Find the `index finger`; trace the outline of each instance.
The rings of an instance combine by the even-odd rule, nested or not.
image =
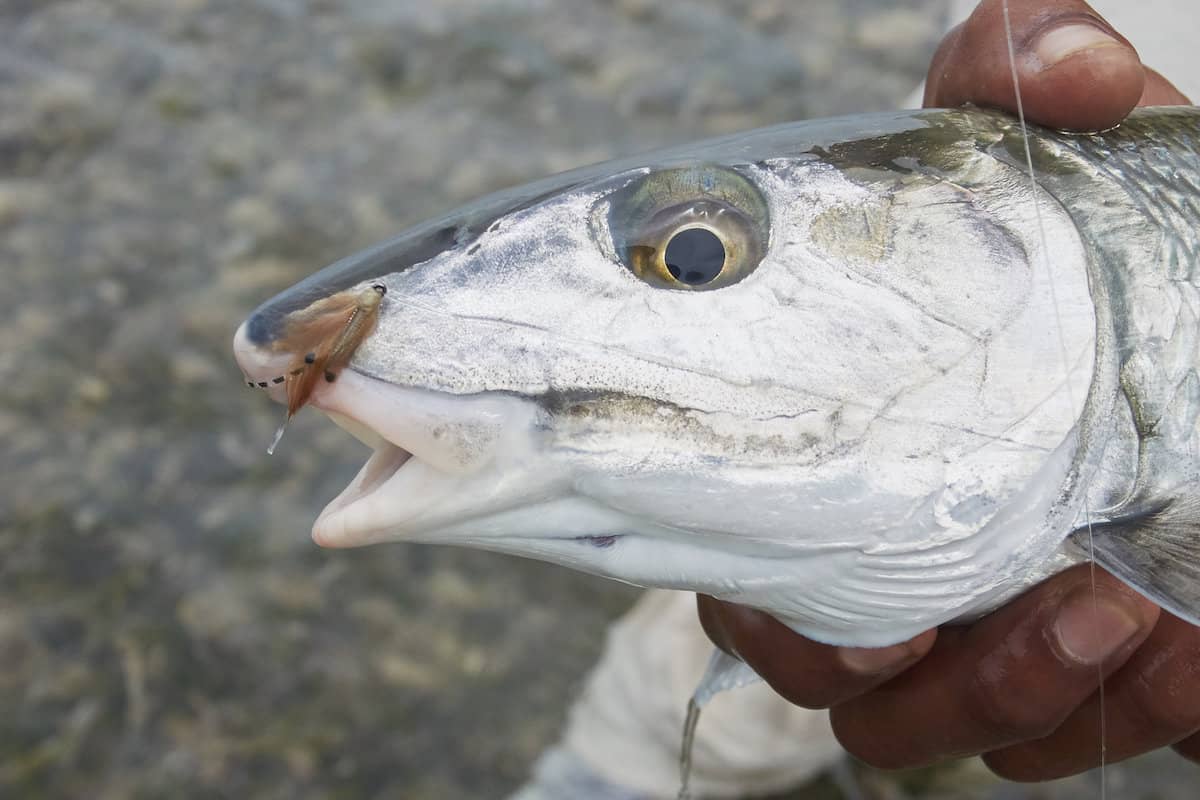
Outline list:
[[[882,648],[859,648],[830,646],[804,638],[763,612],[698,595],[698,609],[701,622],[709,638],[720,648],[744,661],[779,694],[793,704],[808,708],[823,708],[832,706],[875,688],[919,661],[931,649],[938,634],[936,630],[929,630],[905,642]]]
[[[1083,564],[1060,573],[967,628],[943,629],[932,652],[915,666],[878,689],[837,706],[830,714],[835,733],[848,751],[868,763],[885,769],[924,766],[946,758],[981,753],[1050,734],[1097,688],[1098,669],[1108,675],[1120,667],[1154,629],[1159,609],[1109,574]]]

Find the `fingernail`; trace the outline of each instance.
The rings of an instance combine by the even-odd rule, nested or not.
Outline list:
[[[906,644],[902,644],[881,648],[852,648],[844,647],[839,650],[839,657],[845,667],[851,671],[863,675],[876,675],[893,669],[911,659],[914,653]]]
[[[1129,642],[1142,628],[1139,615],[1116,598],[1102,595],[1094,598],[1091,589],[1082,589],[1069,594],[1060,607],[1053,629],[1060,652],[1069,659],[1082,664],[1095,665],[1101,663]]]
[[[1042,69],[1048,69],[1085,50],[1093,50],[1106,47],[1126,47],[1123,43],[1101,29],[1089,24],[1075,22],[1049,29],[1038,38],[1033,49],[1035,54],[1040,61]]]

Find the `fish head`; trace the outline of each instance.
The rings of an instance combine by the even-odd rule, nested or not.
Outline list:
[[[777,566],[785,555],[810,582],[832,581],[880,547],[906,553],[979,531],[1034,482],[1066,467],[1048,456],[1065,440],[1087,387],[1090,311],[1085,278],[1071,279],[1058,301],[1081,321],[1066,343],[1076,364],[1074,398],[1065,388],[1055,340],[1041,336],[1049,299],[1031,254],[1040,246],[1011,222],[1014,197],[1026,192],[1007,167],[986,164],[973,141],[958,148],[957,181],[921,164],[931,143],[896,144],[895,137],[932,128],[916,115],[882,119],[896,151],[879,156],[877,137],[844,151],[803,129],[771,130],[579,171],[490,198],[329,267],[259,307],[235,335],[236,356],[251,382],[272,381],[296,361],[287,344],[290,319],[330,297],[385,286],[374,325],[335,382],[318,382],[310,403],[359,432],[375,452],[349,487],[321,513],[312,531],[318,544],[339,547],[397,540],[458,544],[539,558],[638,584],[694,589],[745,600],[747,587],[797,579]]]

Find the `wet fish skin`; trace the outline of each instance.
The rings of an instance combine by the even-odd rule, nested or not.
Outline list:
[[[575,171],[492,197],[329,267],[261,306],[238,331],[234,348],[248,377],[278,372],[272,347],[291,315],[332,294],[377,282],[388,288],[375,328],[337,382],[314,390],[313,405],[366,427],[384,441],[350,487],[321,514],[313,534],[322,545],[343,546],[398,540],[459,544],[537,557],[633,583],[699,591],[767,610],[812,639],[846,645],[888,645],[949,620],[978,613],[1081,557],[1066,539],[1090,511],[1109,541],[1126,544],[1137,530],[1142,554],[1170,519],[1178,551],[1169,559],[1133,559],[1124,547],[1104,549],[1132,584],[1186,615],[1200,606],[1179,573],[1197,562],[1188,504],[1178,504],[1197,483],[1197,232],[1200,227],[1200,113],[1193,109],[1138,111],[1121,129],[1089,138],[1032,130],[1037,187],[1027,179],[1018,124],[1002,114],[975,110],[907,112],[780,126]],[[727,205],[764,231],[763,259],[736,282],[707,292],[665,288],[639,277],[626,261],[627,243],[662,204]],[[748,199],[743,180],[762,195],[762,209]]]

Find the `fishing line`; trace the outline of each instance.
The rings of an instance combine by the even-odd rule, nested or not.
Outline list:
[[[1064,367],[1064,377],[1072,424],[1075,431],[1077,449],[1082,451],[1082,437],[1074,416],[1075,401],[1070,376],[1070,361],[1067,350],[1053,270],[1049,262],[1048,240],[1039,201],[1038,186],[1032,156],[1017,67],[1008,0],[1001,1],[1009,65],[1014,91],[1026,165],[1031,186],[1034,212],[1041,245],[1042,267],[1047,270],[1048,285],[1057,326],[1059,348]],[[1099,772],[1101,800],[1105,800],[1107,793],[1106,766],[1106,718],[1103,663],[1097,664],[1099,720]],[[1086,488],[1083,493],[1083,509],[1088,533],[1090,574],[1093,614],[1094,635],[1099,639],[1101,633],[1099,621],[1095,550],[1092,519]]]

